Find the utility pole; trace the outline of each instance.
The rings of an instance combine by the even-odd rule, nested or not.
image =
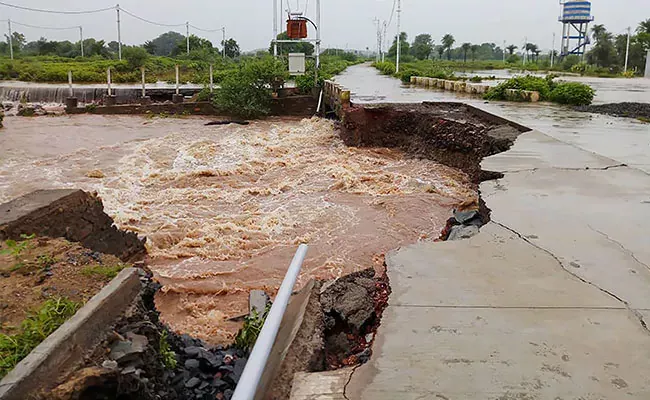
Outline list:
[[[8,31],[9,29],[8,35],[9,45],[10,53],[10,57],[12,61],[14,59],[13,48],[12,29],[11,25],[11,21],[9,18],[8,23]]]
[[[79,26],[80,34],[80,41],[81,53],[81,57],[84,57],[84,44],[83,31],[83,27],[81,26]]]
[[[277,41],[278,31],[278,5],[277,0],[273,0],[273,10],[274,14],[273,23],[273,45],[274,57],[276,57],[277,59],[278,53],[278,45],[276,39]]]
[[[553,43],[551,55],[551,69],[554,65],[555,51],[555,47],[556,35],[554,31],[553,36]]]
[[[376,58],[376,62],[382,61],[381,60],[381,46],[380,29],[379,24],[380,20],[376,17],[373,21],[376,25],[377,29],[376,34],[376,43],[377,47]]]
[[[627,72],[628,67],[629,55],[630,44],[631,34],[631,27],[628,27],[627,43],[626,50],[625,64],[624,68],[624,72]]]
[[[186,51],[188,56],[190,53],[190,35],[189,26],[189,22],[186,22]]]
[[[318,82],[318,71],[320,67],[320,58],[321,36],[321,0],[316,0],[316,10],[317,30],[316,53],[316,82]]]
[[[502,50],[503,56],[503,62],[505,65],[506,61],[506,42],[504,39],[503,44],[503,52]]]
[[[122,60],[122,51],[121,30],[120,11],[120,7],[118,3],[116,6],[117,18],[117,23],[118,43],[118,56],[119,60]]]
[[[524,45],[524,49],[523,64],[525,65],[527,61],[527,55],[528,57],[527,50],[527,46],[528,42],[527,41],[527,37],[525,37]]]
[[[385,60],[385,55],[388,50],[387,28],[387,21],[383,21],[383,42],[382,53],[382,57],[381,61],[384,62]]]
[[[397,17],[397,32],[398,30],[397,37],[397,43],[396,64],[396,73],[399,73],[400,66],[401,44],[401,0],[398,0]]]
[[[223,47],[222,52],[222,56],[225,61],[226,55],[226,29],[224,26],[222,29],[223,36],[222,47]]]

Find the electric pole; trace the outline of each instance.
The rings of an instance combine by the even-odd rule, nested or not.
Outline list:
[[[556,35],[557,34],[553,33],[553,43],[551,55],[551,69],[554,65],[555,51],[555,47]]]
[[[84,57],[84,45],[83,30],[82,26],[79,26],[80,34],[80,41],[81,53],[81,57]]]
[[[631,27],[628,27],[627,43],[626,50],[625,64],[624,68],[624,72],[627,72],[628,67],[629,55],[630,44],[631,34]]]
[[[223,46],[222,53],[222,57],[225,61],[226,53],[226,29],[224,26],[222,29],[223,37],[222,48]]]
[[[397,43],[396,66],[396,73],[399,73],[400,66],[401,44],[401,0],[398,0],[397,17]]]
[[[11,25],[11,21],[9,18],[8,23],[8,31],[9,29],[8,35],[9,45],[10,53],[10,57],[12,61],[14,59],[13,48],[12,29]]]
[[[122,51],[121,30],[120,11],[120,7],[118,3],[116,6],[117,17],[117,21],[118,41],[118,56],[119,60],[122,60]]]
[[[190,35],[189,26],[189,22],[186,22],[186,47],[187,55],[191,54],[190,53]]]
[[[379,26],[380,20],[376,17],[373,21],[376,25],[377,28],[376,33],[376,44],[377,48],[376,57],[376,62],[382,61],[381,60],[381,51],[380,24]]]
[[[273,23],[273,45],[274,57],[276,57],[277,59],[278,53],[278,45],[276,39],[277,41],[278,31],[278,5],[277,0],[274,0],[273,5],[274,11],[273,9],[274,14]]]

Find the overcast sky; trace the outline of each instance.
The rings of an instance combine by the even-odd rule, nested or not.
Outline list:
[[[465,42],[494,42],[500,45],[505,41],[521,46],[525,38],[545,49],[551,49],[553,31],[560,37],[561,25],[557,20],[561,8],[556,0],[403,0],[402,28],[411,38],[420,33],[430,33],[438,45],[444,33],[454,34],[458,44]],[[228,36],[236,39],[244,51],[267,47],[272,35],[272,0],[119,0],[122,8],[147,19],[168,24],[182,24],[187,21],[200,28],[215,29],[225,25]],[[389,20],[394,0],[322,0],[322,39],[325,47],[364,49],[376,47],[376,30],[373,19]],[[84,37],[98,37],[107,41],[116,40],[116,16],[114,11],[88,15],[57,15],[17,10],[0,5],[0,19],[10,19],[27,24],[53,27],[84,26]],[[640,20],[650,18],[650,0],[593,0],[593,12],[597,23],[602,23],[615,34],[621,33],[629,26],[635,28]],[[112,6],[118,0],[1,0],[19,6],[48,9],[83,10]],[[184,27],[174,29],[152,26],[123,14],[122,37],[124,44],[139,44],[169,30],[176,30],[184,34]],[[78,40],[78,31],[46,31],[16,26],[14,30],[23,32],[30,41],[42,36],[60,40]],[[307,8],[307,17],[314,17],[316,0],[299,0],[300,10]],[[209,34],[194,32],[217,43],[221,41],[221,32]],[[389,36],[393,36],[397,29],[395,19],[389,29]],[[290,0],[292,9],[296,9],[296,0]],[[284,5],[287,9],[287,0],[280,0]]]

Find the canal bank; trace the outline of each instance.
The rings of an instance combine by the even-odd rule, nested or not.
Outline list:
[[[294,399],[305,399],[315,393],[324,393],[318,384],[332,383],[327,389],[330,396],[351,399],[574,399],[579,398],[646,399],[650,394],[650,337],[646,324],[650,302],[650,253],[647,249],[644,217],[650,214],[650,178],[644,169],[648,164],[647,155],[633,150],[643,143],[642,124],[586,114],[567,116],[565,108],[482,105],[487,109],[498,108],[503,116],[524,115],[515,122],[550,127],[548,135],[537,130],[520,135],[512,150],[484,159],[482,169],[503,172],[504,178],[481,184],[481,193],[492,214],[492,221],[482,228],[480,235],[464,242],[418,243],[387,254],[386,264],[393,292],[377,335],[373,358],[365,365],[335,375],[303,377],[294,388]],[[356,75],[353,99],[376,101],[374,91],[395,83],[354,66],[345,74]],[[378,101],[419,101],[451,96],[408,87],[401,88]],[[373,89],[365,90],[362,82],[374,82]],[[470,100],[481,108],[482,101]],[[345,85],[345,75],[337,81]]]

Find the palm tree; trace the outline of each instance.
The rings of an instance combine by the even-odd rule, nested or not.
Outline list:
[[[443,38],[442,41],[443,45],[447,52],[448,60],[451,60],[451,48],[455,42],[455,38],[450,34],[446,34]]]
[[[646,20],[641,22],[637,28],[637,33],[645,33],[650,34],[650,19],[648,19]]]
[[[438,46],[437,49],[438,55],[439,53],[439,58],[442,60],[443,55],[445,51],[445,48],[442,46]]]
[[[464,56],[464,63],[466,63],[467,58],[467,54],[468,52],[471,48],[471,43],[466,43],[468,42],[461,44],[461,48],[463,52]]]
[[[506,47],[506,49],[509,53],[510,56],[514,55],[514,51],[519,47],[515,45],[510,45]]]
[[[592,27],[592,35],[595,41],[597,44],[602,37],[607,31],[604,25],[602,24],[597,24]]]
[[[472,54],[472,60],[475,61],[476,59],[476,54],[477,54],[480,47],[479,45],[472,45],[470,50]]]

